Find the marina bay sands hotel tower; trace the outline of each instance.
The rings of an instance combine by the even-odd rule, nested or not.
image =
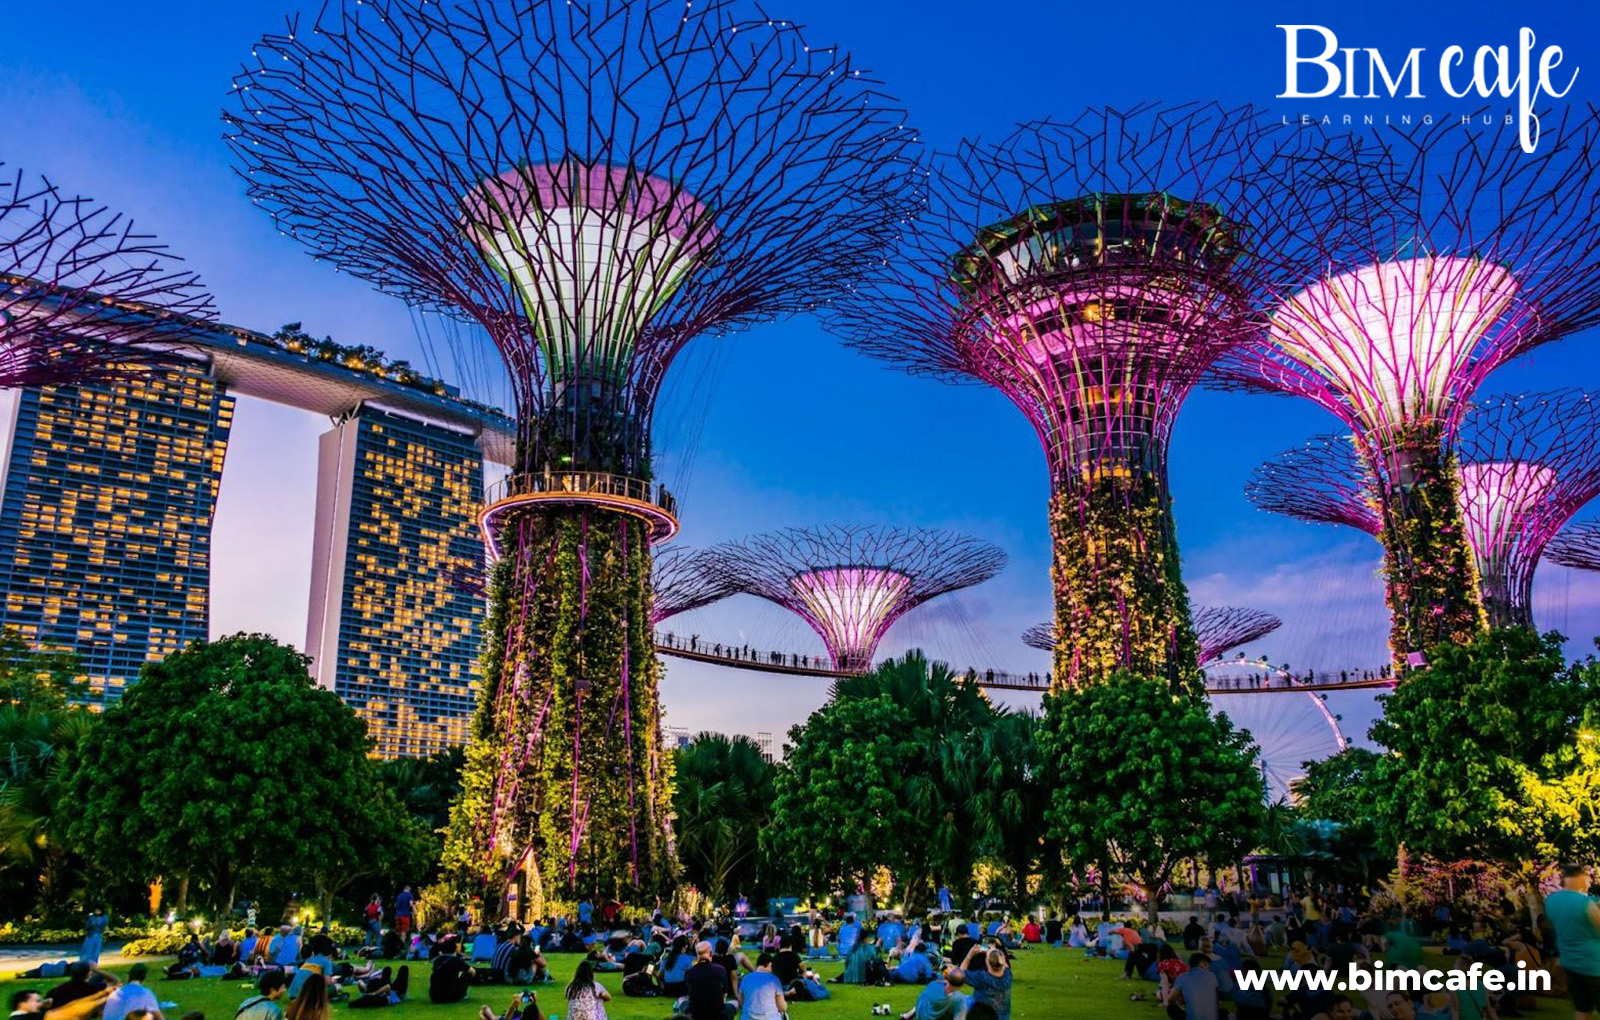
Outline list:
[[[314,532],[305,538],[313,569],[306,643],[314,677],[366,718],[378,754],[389,757],[427,754],[464,741],[476,697],[475,671],[484,608],[481,598],[441,583],[442,575],[477,564],[483,544],[475,521],[482,502],[485,464],[506,461],[514,443],[512,423],[494,410],[465,401],[443,385],[382,363],[367,350],[349,349],[291,334],[278,338],[219,325],[186,362],[106,384],[25,389],[14,394],[0,485],[0,626],[16,629],[30,644],[75,651],[95,700],[113,700],[137,680],[141,666],[208,636],[211,528],[237,393],[325,414],[334,422],[317,449],[318,483]]]

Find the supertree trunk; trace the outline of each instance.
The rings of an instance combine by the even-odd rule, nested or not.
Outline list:
[[[1052,498],[1050,509],[1054,556],[1052,571],[1058,609],[1055,672],[1058,683],[1095,682],[1121,670],[1168,679],[1176,686],[1188,687],[1198,681],[1198,652],[1182,577],[1170,504],[1158,479],[1150,474],[1103,473],[1081,486],[1060,488]]]
[[[1392,619],[1391,648],[1398,665],[1405,667],[1410,653],[1423,652],[1439,642],[1468,642],[1488,624],[1479,594],[1478,575],[1460,507],[1460,482],[1454,455],[1444,448],[1438,425],[1410,425],[1385,457],[1385,470],[1379,473],[1385,490],[1382,538],[1387,600]]]
[[[629,901],[667,889],[675,874],[669,836],[670,765],[660,749],[659,669],[650,628],[650,554],[645,524],[631,517],[590,507],[529,511],[507,528],[507,561],[498,571],[491,593],[490,640],[484,663],[485,685],[464,785],[465,803],[451,835],[464,851],[446,858],[488,862],[480,878],[494,900],[509,886],[517,888],[522,911],[543,912],[546,904],[601,894]]]

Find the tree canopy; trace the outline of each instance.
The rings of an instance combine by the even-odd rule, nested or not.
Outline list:
[[[1062,841],[1064,853],[1079,867],[1093,865],[1135,877],[1145,891],[1152,920],[1159,908],[1159,894],[1178,863],[1186,859],[1237,860],[1261,831],[1264,791],[1248,733],[1235,730],[1226,716],[1213,716],[1204,697],[1174,690],[1166,680],[1119,674],[1103,682],[1073,686],[1045,699],[1044,757],[1054,791],[1049,816],[1051,834]]]
[[[408,816],[378,783],[369,759],[365,726],[334,692],[317,687],[307,672],[307,657],[263,634],[240,634],[210,642],[197,642],[159,662],[146,664],[140,679],[85,738],[67,784],[73,836],[98,868],[110,876],[146,880],[159,876],[191,879],[207,885],[222,916],[229,910],[242,880],[299,880],[375,863],[370,857],[390,841],[409,838]]]
[[[1385,713],[1371,728],[1371,737],[1388,751],[1376,768],[1374,810],[1378,832],[1384,843],[1449,860],[1474,857],[1503,862],[1526,860],[1545,827],[1539,802],[1530,792],[1547,777],[1563,749],[1572,746],[1580,719],[1595,701],[1597,668],[1592,664],[1567,665],[1558,634],[1540,635],[1515,627],[1488,631],[1464,645],[1441,644],[1430,651],[1427,667],[1408,675],[1382,701]]]

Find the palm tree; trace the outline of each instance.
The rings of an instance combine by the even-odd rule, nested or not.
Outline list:
[[[74,707],[35,712],[16,705],[0,705],[0,830],[0,856],[34,870],[38,880],[40,909],[49,917],[66,904],[75,856],[64,832],[72,811],[62,801],[62,779],[70,768],[76,750],[96,719],[85,709]]]
[[[755,882],[760,831],[770,822],[775,766],[764,757],[759,746],[748,737],[703,732],[677,754],[674,799],[676,845],[688,878],[716,902],[726,902],[728,895]]]

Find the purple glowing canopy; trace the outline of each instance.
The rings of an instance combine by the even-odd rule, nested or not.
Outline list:
[[[1350,135],[1344,148],[1372,194],[1361,216],[1329,217],[1315,187],[1262,189],[1258,200],[1272,207],[1272,221],[1302,226],[1284,231],[1256,257],[1268,265],[1256,277],[1267,325],[1259,342],[1233,349],[1220,359],[1214,376],[1224,385],[1299,395],[1315,401],[1352,428],[1365,453],[1381,464],[1408,425],[1441,429],[1447,442],[1472,393],[1494,368],[1535,346],[1585,328],[1600,319],[1600,192],[1593,177],[1600,157],[1600,125],[1593,108],[1546,115],[1537,153],[1527,155],[1506,132],[1476,129],[1442,118],[1435,124]]]
[[[930,161],[928,204],[882,265],[824,317],[853,347],[943,379],[976,379],[1001,389],[1028,417],[1039,434],[1056,484],[1109,472],[1164,474],[1167,443],[1175,416],[1189,390],[1221,353],[1241,341],[1251,328],[1248,303],[1235,274],[1239,252],[1253,229],[1232,217],[1248,216],[1253,173],[1270,158],[1271,128],[1255,109],[1213,106],[1089,110],[1070,123],[1032,122],[997,142],[967,141]]]
[[[127,218],[87,198],[62,192],[53,181],[0,163],[0,389],[70,383],[165,360],[216,312],[195,274],[180,269],[181,260],[148,235],[137,232]]]
[[[746,0],[470,0],[445,4],[417,0],[347,1],[326,6],[315,23],[262,38],[236,82],[227,114],[228,138],[255,202],[315,255],[414,305],[482,324],[508,367],[525,432],[522,471],[589,469],[646,477],[651,413],[664,373],[687,340],[818,307],[852,283],[898,229],[917,193],[910,161],[918,142],[903,113],[844,52],[805,41],[795,23],[773,18]]]
[[[1548,544],[1600,489],[1600,397],[1577,389],[1479,400],[1464,418],[1457,441],[1460,458],[1460,507],[1479,576],[1479,587],[1493,622],[1531,624],[1531,588],[1534,571]],[[1383,526],[1372,478],[1349,437],[1320,437],[1258,468],[1247,487],[1247,495],[1258,507],[1315,522],[1344,524],[1378,536]]]
[[[1223,606],[1192,606],[1191,617],[1199,647],[1198,660],[1202,667],[1215,661],[1228,651],[1272,633],[1282,625],[1281,619],[1270,613],[1250,608]],[[1055,629],[1051,624],[1041,623],[1028,628],[1022,635],[1024,643],[1038,650],[1052,652],[1056,649]]]
[[[990,543],[942,530],[834,526],[815,529],[791,528],[722,545],[713,550],[723,559],[741,591],[772,601],[802,617],[821,636],[836,669],[858,671],[870,669],[880,640],[899,617],[932,598],[990,579],[1006,564],[1006,554]]]

